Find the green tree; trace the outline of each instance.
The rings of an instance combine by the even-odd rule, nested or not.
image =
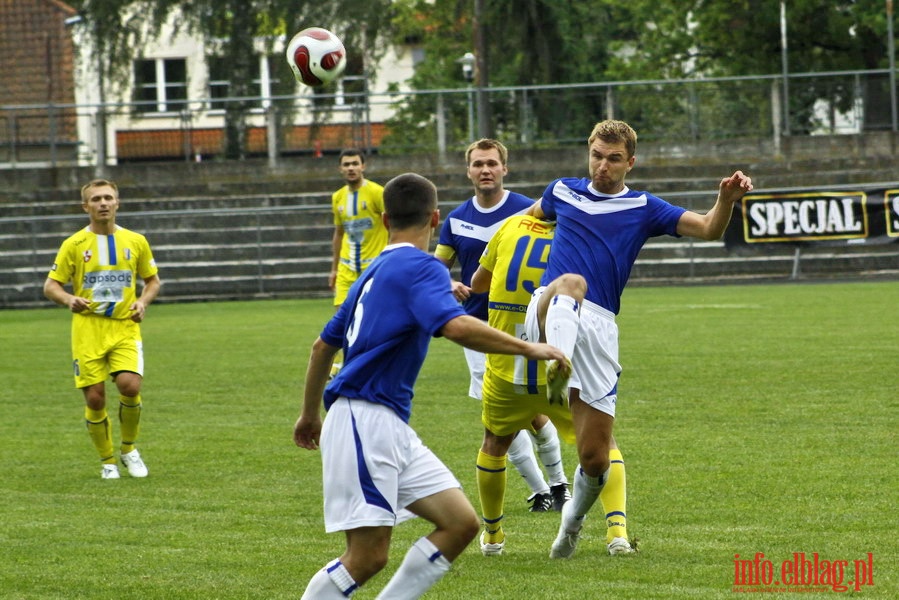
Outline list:
[[[607,75],[616,79],[655,78],[697,78],[705,76],[733,76],[774,75],[782,72],[782,59],[780,2],[765,0],[714,1],[706,0],[632,0],[621,15],[630,24],[626,29],[636,33],[635,37],[616,40]],[[874,69],[888,65],[885,5],[883,0],[845,0],[823,3],[816,0],[785,0],[787,29],[788,65],[790,73]],[[845,81],[830,84],[825,90],[813,79],[798,80],[790,89],[792,122],[802,131],[815,126],[811,109],[816,100],[826,97],[842,110],[847,110],[854,95],[852,78],[847,77]],[[732,86],[739,93],[727,99],[722,89],[709,93],[730,104],[733,110],[719,110],[719,119],[747,118],[747,110],[759,97],[756,90]],[[702,106],[709,106],[709,98],[705,98]]]
[[[479,47],[486,53],[490,88],[602,81],[609,58],[610,39],[632,34],[620,28],[619,3],[608,0],[527,0],[512,2],[504,0],[484,0],[481,28],[484,43],[478,44],[478,32],[473,29],[474,0],[397,0],[394,27],[397,36],[418,41],[424,58],[409,84],[414,90],[458,89],[467,86],[457,59]],[[583,132],[603,110],[604,98],[594,90],[565,96],[549,92],[490,94],[491,133],[508,141],[529,142],[544,135],[558,139],[570,135],[583,136]],[[391,125],[385,151],[415,147],[434,147],[434,126],[437,98],[433,95],[420,95],[403,100]],[[466,97],[462,93],[444,96],[450,144],[461,146],[466,144]]]

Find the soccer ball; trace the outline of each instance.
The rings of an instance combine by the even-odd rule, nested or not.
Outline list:
[[[341,76],[346,66],[346,52],[342,41],[334,34],[326,29],[318,27],[311,27],[301,31],[294,36],[289,43],[286,50],[286,59],[297,80],[304,84],[315,87],[327,84]]]

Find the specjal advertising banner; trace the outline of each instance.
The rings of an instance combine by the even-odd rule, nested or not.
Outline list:
[[[724,237],[727,247],[753,245],[790,243],[795,245],[816,244],[882,244],[899,242],[899,183],[894,187],[867,188],[862,186],[837,190],[773,191],[746,194],[735,206],[732,218]]]

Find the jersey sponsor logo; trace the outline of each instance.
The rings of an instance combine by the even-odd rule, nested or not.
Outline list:
[[[488,303],[488,308],[495,310],[519,313],[525,314],[527,311],[527,305],[524,305],[513,303],[493,301]]]
[[[345,234],[350,241],[354,243],[361,243],[364,239],[365,232],[373,229],[374,224],[371,218],[366,217],[347,221],[343,225]]]
[[[648,202],[645,194],[627,196],[607,197],[598,196],[592,197],[579,193],[559,181],[554,187],[553,194],[559,201],[574,206],[579,210],[590,215],[607,214],[644,207]]]
[[[113,284],[120,288],[128,288],[132,287],[132,283],[133,275],[131,271],[101,271],[85,273],[83,280],[83,289],[91,289],[102,286],[108,286]]]
[[[484,242],[488,242],[494,233],[498,230],[502,223],[502,220],[488,227],[482,227],[453,217],[450,221],[450,227],[452,234],[467,238],[479,240]]]

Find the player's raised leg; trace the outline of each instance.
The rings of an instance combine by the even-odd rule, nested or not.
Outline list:
[[[556,279],[547,286],[538,300],[537,309],[542,334],[541,339],[545,339],[547,343],[561,349],[569,360],[567,364],[554,361],[547,361],[547,393],[551,403],[567,403],[568,380],[571,374],[570,360],[574,352],[580,321],[580,308],[587,290],[586,280],[582,276],[573,274],[565,274]]]

